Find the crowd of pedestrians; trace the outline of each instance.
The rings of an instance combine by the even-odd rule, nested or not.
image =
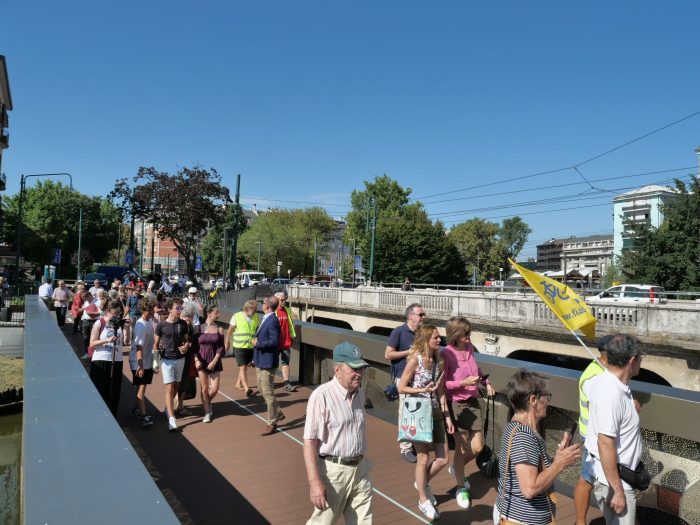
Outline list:
[[[286,293],[264,297],[260,317],[256,301],[251,300],[232,316],[226,333],[219,322],[220,312],[216,305],[203,306],[194,287],[188,289],[188,298],[166,297],[162,290],[116,284],[107,292],[97,280],[89,290],[79,283],[72,295],[61,280],[55,290],[45,281],[39,295],[53,303],[59,325],[64,324],[69,303],[75,331],[82,332],[92,381],[109,409],[116,415],[121,392],[122,344],[131,347],[128,360],[135,392],[133,413],[145,428],[154,424],[145,402],[146,388],[159,373],[165,387],[164,412],[170,432],[178,429],[177,418],[184,413],[183,400],[196,396],[191,391],[197,377],[204,424],[213,421],[213,401],[219,391],[224,356],[232,351],[238,366],[237,387],[251,397],[256,394],[248,379],[248,368],[255,367],[257,391],[266,403],[267,415],[263,436],[274,434],[285,417],[275,397],[275,376],[281,367],[284,389],[294,391],[289,379],[290,351],[295,334],[291,310],[285,305]],[[628,382],[639,372],[643,355],[640,342],[630,335],[605,336],[598,341],[600,356],[582,373],[579,384],[580,411],[577,428],[566,432],[552,456],[547,449],[541,428],[552,397],[546,376],[521,368],[508,381],[503,392],[509,411],[498,452],[498,494],[493,510],[494,523],[543,525],[556,522],[556,495],[552,486],[564,469],[580,461],[580,478],[575,489],[576,523],[585,523],[591,493],[609,524],[635,524],[635,488],[640,488],[641,442],[638,404],[632,397]],[[413,490],[417,491],[417,509],[429,520],[439,519],[438,502],[429,483],[446,468],[457,484],[453,495],[459,508],[469,509],[472,504],[471,487],[465,468],[484,448],[484,423],[479,398],[496,396],[495,389],[476,361],[469,320],[457,316],[445,323],[446,344],[443,348],[437,326],[425,322],[426,312],[418,302],[406,307],[406,321],[390,333],[385,353],[399,398],[398,413],[401,458],[414,465]],[[313,390],[308,402],[304,432],[304,460],[314,509],[308,523],[334,523],[343,517],[346,523],[372,523],[372,490],[365,424],[365,394],[362,384],[367,364],[359,347],[344,341],[333,349],[334,378]],[[400,423],[419,414],[431,422],[428,439],[411,439]],[[455,452],[450,456],[448,434],[454,436]]]

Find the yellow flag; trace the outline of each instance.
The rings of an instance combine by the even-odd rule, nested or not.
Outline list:
[[[580,329],[588,338],[595,339],[595,330],[596,320],[585,301],[566,285],[533,271],[526,269],[509,259],[511,263],[533,290],[541,297],[544,302],[567,328],[573,331]]]

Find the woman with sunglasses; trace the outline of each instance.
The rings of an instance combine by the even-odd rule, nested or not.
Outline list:
[[[456,501],[460,507],[466,509],[470,507],[470,483],[464,473],[464,466],[478,455],[484,447],[483,422],[479,401],[479,384],[485,385],[488,396],[495,396],[495,391],[479,367],[474,356],[475,349],[471,341],[471,325],[465,317],[453,317],[446,323],[446,335],[448,344],[442,351],[445,373],[445,388],[450,414],[456,428],[455,436],[455,451],[452,466],[448,469],[458,482]]]
[[[552,486],[563,470],[581,458],[580,444],[568,445],[570,438],[567,432],[559,445],[554,458],[549,457],[540,429],[540,423],[545,416],[552,395],[548,390],[545,376],[520,368],[509,380],[506,393],[509,404],[509,423],[502,434],[499,467],[500,474],[497,499],[493,514],[495,524],[520,523],[530,525],[546,525],[555,521],[556,501]]]
[[[447,463],[449,451],[445,429],[451,434],[455,431],[449,414],[441,376],[443,365],[440,355],[440,336],[435,325],[423,324],[416,332],[414,343],[410,350],[405,368],[399,382],[398,389],[401,394],[425,397],[432,405],[433,429],[432,443],[414,443],[417,455],[414,486],[419,494],[419,509],[430,520],[440,518],[435,506],[437,502],[428,484]],[[429,463],[429,452],[434,447],[435,459]]]

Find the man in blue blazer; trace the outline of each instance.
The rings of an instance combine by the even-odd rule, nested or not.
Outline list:
[[[253,340],[254,350],[254,356],[253,360],[256,368],[256,374],[258,387],[267,405],[268,413],[268,424],[261,435],[265,436],[274,433],[277,427],[277,423],[285,418],[284,414],[279,410],[274,391],[274,377],[279,364],[279,354],[280,324],[274,313],[280,303],[275,296],[265,296],[262,307],[264,315]]]

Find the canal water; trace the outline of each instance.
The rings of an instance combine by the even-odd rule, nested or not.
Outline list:
[[[21,472],[21,463],[22,413],[0,416],[0,525],[15,525],[21,522],[20,508]]]

